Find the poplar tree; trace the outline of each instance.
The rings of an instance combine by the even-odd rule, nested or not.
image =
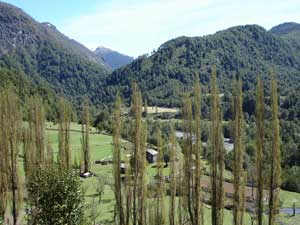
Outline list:
[[[240,78],[236,82],[236,92],[234,96],[234,114],[235,118],[234,125],[235,123],[234,130],[234,161],[233,165],[234,183],[234,212],[233,210],[234,224],[237,225],[244,225],[244,219],[245,197],[245,178],[244,176],[245,172],[243,167],[244,159],[243,131],[243,126],[244,122],[243,117],[243,112],[242,108],[243,104],[242,89],[242,82]]]
[[[114,117],[113,142],[113,162],[114,184],[115,193],[116,207],[116,224],[123,225],[125,225],[123,208],[123,204],[121,182],[121,129],[122,125],[121,118],[121,100],[118,94],[115,104]]]
[[[161,131],[159,128],[157,131],[157,138],[158,156],[156,165],[157,171],[156,177],[157,179],[157,183],[156,202],[155,225],[162,225],[166,224],[165,205],[164,201],[165,197],[165,185],[163,171],[164,166],[164,162],[163,157],[164,157],[163,148],[163,143]]]
[[[36,170],[37,169],[41,169],[44,165],[46,160],[45,159],[45,114],[43,104],[41,98],[37,96],[34,96],[29,99],[29,114],[28,119],[30,132],[30,136],[29,138],[33,145],[32,147],[32,151],[31,156],[35,157],[30,159],[35,163]]]
[[[136,83],[132,83],[132,96],[131,111],[133,115],[132,145],[133,145],[130,164],[131,176],[132,181],[131,184],[133,186],[132,191],[132,224],[135,225],[140,224],[146,219],[145,212],[145,174],[146,176],[145,169],[146,169],[145,165],[146,137],[147,137],[146,130],[142,123],[142,99]]]
[[[9,158],[8,149],[7,136],[7,132],[4,128],[6,121],[6,113],[5,105],[4,92],[2,92],[0,96],[0,128],[1,126],[0,133],[0,218],[4,219],[6,210],[7,210],[8,197],[9,181]]]
[[[176,160],[177,162],[176,143],[176,137],[173,128],[171,129],[170,142],[170,148],[171,146],[170,155],[170,189],[170,198],[169,217],[169,224],[171,225],[175,225],[177,224],[176,220],[176,216],[177,206],[176,202],[177,182],[177,178],[178,174],[177,165]]]
[[[183,146],[184,164],[184,197],[185,203],[187,207],[187,210],[191,224],[195,224],[194,203],[195,192],[194,187],[194,176],[195,164],[193,158],[193,121],[192,106],[192,102],[189,96],[187,94],[184,98],[183,109],[183,114],[184,142]]]
[[[211,202],[212,206],[211,217],[212,225],[223,225],[224,207],[224,196],[223,181],[224,159],[223,139],[222,130],[222,116],[220,104],[220,100],[218,91],[216,73],[216,68],[214,67],[212,71],[211,90],[211,124],[210,133],[211,155]]]
[[[278,101],[277,86],[277,82],[275,78],[274,71],[271,71],[271,98],[272,120],[272,132],[271,136],[272,140],[271,153],[270,184],[269,191],[270,191],[269,196],[269,225],[273,225],[276,224],[276,220],[279,213],[280,202],[279,201],[279,197],[281,181],[281,163],[280,140],[279,128],[278,109]]]
[[[22,192],[19,181],[18,157],[21,132],[22,117],[21,114],[19,98],[15,95],[11,89],[7,89],[1,93],[0,104],[0,118],[1,135],[0,140],[1,154],[6,161],[1,164],[1,177],[4,180],[0,182],[1,194],[1,212],[4,216],[6,209],[8,198],[7,193],[11,191],[12,212],[13,224],[16,225],[21,207],[22,199]]]
[[[71,113],[71,109],[67,102],[61,98],[60,103],[59,124],[59,150],[58,161],[61,168],[62,169],[70,169],[72,160],[71,156],[70,137],[70,133]]]
[[[193,196],[194,202],[194,203],[195,225],[203,225],[204,221],[203,210],[202,193],[201,186],[202,168],[201,161],[202,148],[201,137],[201,122],[200,124],[201,118],[201,90],[199,81],[197,78],[195,85],[194,91],[195,101],[195,134],[195,145],[194,149],[195,161],[195,185],[194,183],[195,196]]]
[[[255,157],[256,165],[256,180],[257,184],[256,199],[256,204],[257,224],[259,225],[263,225],[263,212],[264,208],[263,199],[264,192],[263,163],[264,141],[264,87],[263,82],[260,77],[259,77],[257,81],[256,100],[256,153]]]
[[[140,191],[139,192],[139,217],[138,221],[139,225],[144,225],[146,222],[146,208],[147,202],[146,204],[147,192],[147,187],[146,168],[146,164],[147,136],[147,125],[146,123],[142,123],[141,143],[141,148],[140,146],[141,151],[139,155],[140,156],[139,160],[140,164],[139,186]]]
[[[90,116],[89,105],[87,101],[86,101],[83,106],[82,119],[81,123],[82,127],[82,146],[83,164],[83,172],[85,173],[90,172],[90,155],[89,136],[89,130]]]

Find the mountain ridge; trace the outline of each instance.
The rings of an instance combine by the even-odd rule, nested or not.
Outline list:
[[[117,69],[127,64],[131,63],[134,59],[133,57],[120,53],[119,52],[106,47],[100,46],[96,48],[94,52],[98,57],[103,59],[112,69]]]
[[[79,107],[82,98],[89,98],[96,105],[101,104],[96,96],[100,93],[98,89],[103,83],[110,70],[105,65],[104,61],[99,59],[94,53],[78,42],[69,38],[57,30],[54,25],[47,23],[39,23],[22,10],[10,4],[0,2],[0,66],[2,69],[11,68],[15,68],[33,84],[31,85],[39,84],[43,85],[54,91],[57,95],[65,97]]]
[[[182,94],[192,87],[195,79],[195,75],[199,74],[200,80],[203,85],[203,89],[207,91],[209,87],[211,69],[215,64],[218,72],[219,84],[221,91],[225,91],[231,87],[232,77],[237,73],[242,74],[245,90],[253,90],[255,85],[257,75],[262,74],[265,79],[267,79],[270,68],[273,67],[277,73],[281,90],[283,94],[287,92],[289,87],[300,81],[299,69],[300,67],[300,51],[295,51],[291,45],[279,36],[271,33],[261,26],[255,25],[245,25],[232,27],[225,30],[219,31],[214,34],[198,37],[179,37],[163,43],[153,55],[141,57],[137,59],[130,64],[113,72],[108,78],[107,83],[110,89],[117,87],[121,89],[124,96],[128,97],[130,93],[130,85],[132,81],[138,82],[145,98],[148,98],[148,104],[155,105],[180,106]]]

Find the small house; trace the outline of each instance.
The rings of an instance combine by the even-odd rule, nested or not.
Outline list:
[[[146,158],[148,162],[149,163],[153,163],[157,161],[158,153],[157,151],[153,149],[147,148],[146,153]]]

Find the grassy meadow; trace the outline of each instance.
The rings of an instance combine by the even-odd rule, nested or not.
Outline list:
[[[90,146],[92,166],[92,170],[96,175],[96,177],[82,179],[84,189],[86,198],[86,204],[88,208],[87,212],[87,216],[96,215],[96,222],[103,224],[112,224],[114,211],[114,195],[112,183],[112,165],[108,165],[94,164],[95,160],[100,160],[112,156],[112,136],[96,133],[95,128],[91,128],[90,142]],[[79,161],[81,153],[81,140],[80,125],[72,123],[71,128],[71,145],[73,157],[78,159]],[[282,208],[291,208],[294,201],[298,202],[298,207],[300,207],[300,194],[285,191],[281,191],[280,198],[281,198]],[[47,136],[56,154],[58,151],[58,135],[57,126],[51,123],[47,123]],[[300,225],[300,215],[293,217],[282,213],[279,219],[287,224]],[[231,211],[225,209],[224,225],[232,225],[232,216]],[[101,202],[98,202],[97,193],[97,189],[100,183],[105,184]],[[210,224],[210,206],[205,204],[205,224]],[[148,165],[148,176],[151,177],[157,172],[153,165]],[[245,225],[250,225],[251,223],[250,214],[246,213],[245,221]],[[230,178],[231,174],[229,171],[225,171],[226,178]],[[169,172],[169,168],[165,168],[164,173],[166,176]],[[204,162],[205,167],[209,169],[208,163]],[[166,207],[168,204],[168,200],[166,197]],[[204,179],[209,180],[209,177],[204,177]]]

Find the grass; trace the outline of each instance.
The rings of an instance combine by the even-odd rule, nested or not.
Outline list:
[[[92,164],[92,170],[98,177],[87,178],[82,180],[85,193],[86,204],[88,208],[86,214],[90,215],[93,211],[97,216],[96,222],[103,224],[113,224],[114,200],[114,192],[112,189],[112,165],[109,165]],[[112,155],[112,136],[95,133],[95,129],[93,127],[90,131],[94,132],[90,135],[90,141],[91,161],[100,160]],[[73,157],[79,159],[81,154],[81,133],[75,131],[80,131],[80,125],[72,123],[71,128],[73,130],[71,133],[71,145]],[[282,207],[287,208],[291,208],[294,202],[297,201],[297,207],[300,208],[300,194],[286,191],[281,191],[280,196]],[[47,136],[56,154],[58,151],[58,138],[57,125],[48,122],[46,127],[54,130],[47,130]],[[300,215],[293,217],[281,213],[280,217],[280,221],[286,224],[300,225]],[[225,210],[224,219],[224,225],[232,225],[232,215],[231,211]],[[211,219],[210,215],[211,207],[205,204],[205,224],[210,224]],[[97,193],[97,189],[100,185],[100,183],[105,184],[101,202],[98,202]],[[147,170],[147,174],[149,177],[156,174],[156,170],[155,166],[149,165]],[[250,215],[246,212],[245,219],[245,225],[250,225],[251,223]],[[163,172],[165,176],[169,174],[169,168],[165,168]],[[224,174],[228,179],[232,176],[228,171]],[[23,177],[24,173],[22,166],[20,166],[20,171]],[[209,169],[208,163],[204,161],[204,166]],[[166,197],[166,207],[168,207],[168,200]]]

